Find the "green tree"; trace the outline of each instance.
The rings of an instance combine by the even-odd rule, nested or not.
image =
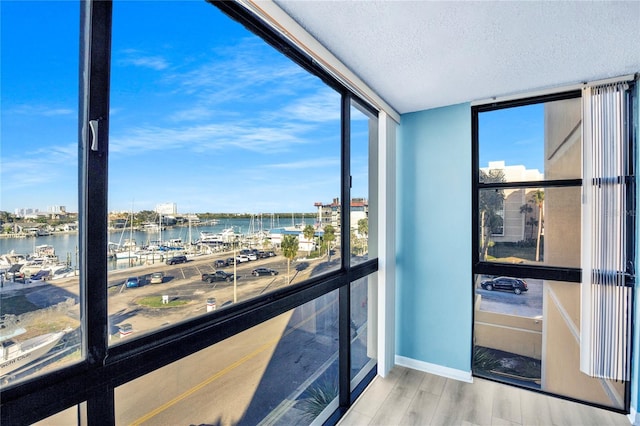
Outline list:
[[[368,236],[368,218],[359,219],[357,225],[358,229],[358,233],[364,236]]]
[[[497,233],[499,229],[503,226],[503,217],[498,213],[503,211],[504,203],[504,191],[500,189],[479,190],[480,231],[481,259],[486,260],[488,250],[491,240],[491,235]],[[506,181],[502,170],[492,169],[487,173],[480,169],[480,182],[485,183],[497,183]]]
[[[538,223],[536,243],[536,255],[535,260],[538,261],[540,260],[540,243],[542,230],[543,214],[543,208],[545,195],[543,190],[538,189],[532,194],[531,201],[534,204],[538,207]]]
[[[287,284],[289,284],[290,276],[290,262],[296,257],[298,250],[299,246],[299,242],[297,237],[292,235],[285,235],[282,240],[281,247],[283,251],[283,255],[287,258]]]
[[[15,221],[15,215],[5,211],[0,211],[0,223],[4,224],[5,223],[11,223]]]
[[[365,251],[366,247],[368,244],[368,218],[363,218],[358,220],[357,225],[358,232],[360,237],[359,239],[361,242],[362,247],[361,247],[363,254]]]
[[[142,223],[157,223],[158,221],[156,212],[149,210],[143,210],[135,214],[135,216],[134,225],[138,225]]]
[[[332,242],[336,239],[335,230],[333,226],[331,225],[327,225],[324,227],[324,231],[323,240],[327,246],[328,259],[329,263],[331,259],[331,246]]]
[[[313,241],[313,239],[315,235],[315,229],[311,224],[310,226],[309,224],[305,226],[303,230],[303,234],[306,240],[309,241]],[[307,254],[310,255],[311,251],[310,247]]]

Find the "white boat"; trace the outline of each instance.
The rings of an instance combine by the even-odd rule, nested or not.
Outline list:
[[[0,343],[0,377],[8,374],[30,363],[39,359],[55,346],[65,334],[65,332],[55,332],[46,334],[29,339],[22,342],[17,342],[12,339],[5,340]]]
[[[238,240],[241,235],[235,233],[234,229],[232,227],[224,229],[219,233],[215,233],[204,231],[200,232],[200,238],[197,242],[204,244],[226,244],[234,242]]]
[[[52,268],[50,278],[52,280],[63,278],[78,276],[79,275],[79,271],[65,264],[61,265]]]
[[[133,251],[128,249],[123,249],[123,250],[115,252],[114,254],[117,260],[125,259],[129,259],[131,258],[136,259],[140,256]]]
[[[121,247],[114,252],[114,256],[118,259],[122,259],[137,258],[140,256],[136,253],[139,249],[137,246],[135,239],[131,238],[129,239],[125,239],[125,242],[121,246]]]

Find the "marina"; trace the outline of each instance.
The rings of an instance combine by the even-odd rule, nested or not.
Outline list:
[[[108,270],[126,269],[130,267],[164,262],[172,256],[187,255],[212,254],[235,246],[253,248],[269,242],[271,228],[301,229],[308,224],[316,224],[313,218],[297,219],[297,224],[292,217],[283,221],[283,226],[269,219],[268,230],[260,220],[253,218],[238,218],[209,222],[204,225],[159,226],[150,231],[150,227],[138,228],[123,228],[109,231]],[[5,272],[4,279],[11,279],[9,271],[13,265],[14,270],[20,270],[24,276],[30,276],[44,269],[48,270],[47,279],[73,275],[78,268],[79,260],[78,256],[79,250],[78,233],[72,231],[25,238],[0,238],[0,272]],[[19,269],[15,269],[15,265],[22,265]]]

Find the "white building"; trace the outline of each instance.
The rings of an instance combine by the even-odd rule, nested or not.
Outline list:
[[[175,203],[160,203],[162,204],[157,204],[155,209],[156,213],[162,214],[165,215],[173,215],[177,214],[177,204]]]

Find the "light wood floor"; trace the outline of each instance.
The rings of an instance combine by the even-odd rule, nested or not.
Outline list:
[[[339,423],[340,426],[363,425],[393,426],[398,425],[507,425],[602,426],[613,425],[627,426],[631,424],[629,418],[625,415],[497,383],[474,377],[473,383],[466,383],[402,367],[395,367],[385,379],[377,377],[365,391]]]

